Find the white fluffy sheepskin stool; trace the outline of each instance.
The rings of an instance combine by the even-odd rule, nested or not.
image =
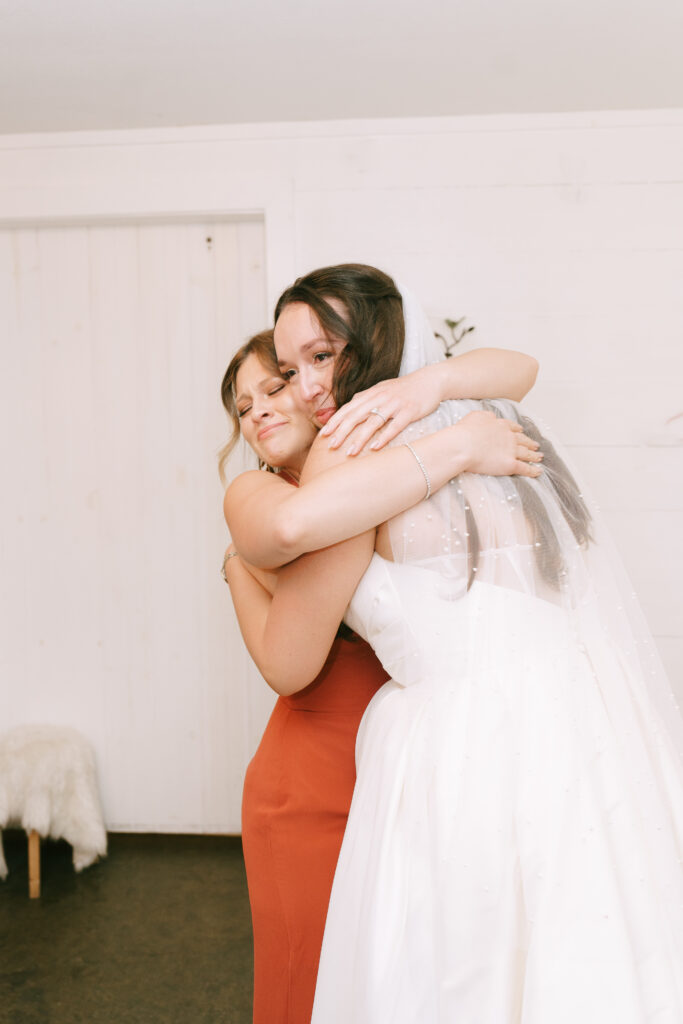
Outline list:
[[[29,835],[29,895],[33,898],[40,896],[40,837],[63,838],[73,846],[74,869],[78,872],[106,854],[107,844],[98,791],[94,756],[91,746],[77,731],[68,728],[44,725],[40,726],[20,726],[0,735],[0,879],[6,879],[8,872],[2,845],[2,829],[10,825],[20,825]]]

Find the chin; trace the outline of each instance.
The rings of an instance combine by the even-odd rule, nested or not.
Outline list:
[[[281,448],[276,451],[272,451],[267,454],[265,461],[273,468],[282,468],[290,466],[298,453],[297,452],[283,451]]]

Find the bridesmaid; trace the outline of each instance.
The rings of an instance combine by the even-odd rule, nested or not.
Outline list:
[[[243,802],[243,840],[254,932],[254,1024],[309,1024],[327,907],[355,781],[354,746],[360,720],[370,699],[388,677],[367,644],[345,627],[341,626],[325,660],[291,663],[284,645],[275,652],[262,644],[262,627],[277,574],[248,566],[230,552],[226,560],[227,573],[244,640],[267,681],[280,695],[261,742],[246,774]],[[275,472],[243,474],[226,503],[226,511],[237,501],[257,537],[273,527],[272,509],[287,509],[287,519],[301,517],[306,508],[327,521],[327,527],[307,527],[305,542],[325,544],[343,493],[360,505],[363,494],[353,484],[355,465],[349,465],[343,485],[321,479],[297,494],[298,477],[317,431],[295,399],[296,392],[280,375],[272,343],[272,330],[252,338],[232,359],[222,383],[222,400],[233,426],[232,438],[221,454],[221,470],[240,433],[259,456],[260,465]],[[495,394],[502,390],[521,398],[534,381],[536,366],[534,359],[512,352],[491,353],[479,351],[432,368],[430,389],[447,368],[449,390],[455,390],[454,377],[473,394]],[[394,479],[381,486],[384,508],[359,513],[362,530],[419,499],[423,485],[420,474]],[[435,436],[434,452],[444,464],[444,482],[460,466],[457,447]],[[498,443],[486,425],[481,444]],[[343,583],[337,578],[335,589],[346,605]],[[329,603],[339,623],[338,600]],[[414,382],[417,392],[424,388],[425,376]],[[413,416],[423,415],[420,397]],[[404,386],[405,382],[389,382],[386,386]]]
[[[247,770],[243,792],[242,831],[254,935],[254,1024],[306,1024],[310,1021],[327,905],[355,782],[354,742],[362,714],[373,695],[388,678],[370,647],[344,626],[339,632],[320,672],[306,687],[279,697],[256,753]],[[222,390],[224,403],[234,426],[234,440],[239,434],[240,424],[262,463],[279,470],[268,476],[271,486],[295,486],[307,452],[317,432],[305,414],[294,405],[291,390],[280,375],[274,355],[271,330],[253,338],[235,355],[225,376]],[[230,566],[233,598],[239,611],[240,583],[249,585],[250,579],[233,577],[236,564]]]

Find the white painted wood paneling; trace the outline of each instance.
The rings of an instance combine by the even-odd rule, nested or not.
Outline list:
[[[242,776],[272,700],[242,648],[227,591],[218,571],[226,540],[215,455],[227,430],[217,388],[233,350],[266,321],[263,223],[202,223],[131,224],[19,229],[0,231],[0,267],[4,379],[11,384],[2,406],[6,489],[2,507],[5,598],[2,611],[5,725],[23,721],[65,722],[81,728],[96,744],[108,827],[176,831],[239,831]]]
[[[117,217],[264,212],[267,322],[280,289],[310,267],[349,260],[377,263],[410,285],[434,316],[466,315],[477,328],[468,345],[499,345],[531,351],[541,362],[539,381],[527,404],[552,424],[593,486],[618,540],[675,684],[683,690],[683,552],[680,548],[683,447],[653,448],[667,418],[683,411],[683,110],[334,122],[0,138],[0,221]],[[23,394],[34,425],[24,455],[10,441],[19,434],[15,405],[2,409],[3,449],[13,485],[25,481],[27,497],[17,515],[3,508],[13,539],[0,541],[14,581],[9,602],[18,627],[6,643],[19,679],[48,666],[57,626],[47,624],[35,640],[17,609],[37,600],[32,574],[44,564],[55,572],[49,524],[39,518],[54,481],[41,468],[39,437],[50,432],[50,411],[31,383],[45,361],[65,388],[69,374],[48,350],[2,345],[3,368]],[[235,258],[228,243],[209,260],[198,237],[191,266],[200,281],[207,262],[223,280],[212,312],[203,304],[201,287],[167,299],[167,319],[200,323],[218,344],[235,310],[255,309],[253,327],[262,327],[259,288],[234,272]],[[178,423],[164,419],[163,390],[169,387],[175,403],[201,389],[196,365],[185,388],[169,369],[152,378],[153,364],[148,362],[147,449],[131,455],[145,500],[146,529],[152,529],[151,493],[179,468],[154,461],[166,435],[186,473],[190,435],[180,436]],[[109,584],[140,618],[150,603],[150,592],[126,596],[126,575],[144,555],[164,581],[163,551],[152,542],[143,554],[125,546],[126,533],[95,507],[82,535],[94,551],[106,522],[117,564]],[[15,287],[11,249],[2,257],[9,269],[0,286],[10,331],[21,318],[39,332],[42,313],[36,235],[28,231],[21,242],[22,276],[16,282],[22,306],[7,308]],[[240,735],[255,746],[269,695],[261,683],[240,710]],[[224,626],[220,601],[230,603],[210,565],[203,623],[207,634]],[[117,450],[115,426],[98,418],[106,443],[110,493],[123,478],[128,454]],[[112,299],[102,330],[114,352],[127,317]],[[63,305],[48,317],[48,328],[69,315],[82,286],[62,278]],[[210,775],[217,803],[234,799],[239,779],[218,770]],[[87,471],[61,455],[60,470],[86,497],[92,493]],[[130,617],[111,614],[109,652],[131,631]],[[227,696],[198,690],[201,704],[228,720]],[[205,764],[220,759],[221,734],[206,726]],[[187,522],[178,510],[164,513],[164,530],[176,541]],[[116,415],[116,389],[97,377],[108,416]],[[90,420],[85,397],[76,397],[72,432]],[[235,634],[224,640],[236,667],[246,661]],[[93,369],[92,354],[72,371],[78,387]],[[127,738],[106,727],[102,741],[122,750]],[[220,508],[208,502],[204,529],[209,536]],[[151,701],[156,688],[137,696],[133,679],[124,700]],[[166,265],[149,242],[148,257],[164,280]],[[75,632],[68,609],[58,609],[54,622]],[[170,615],[178,598],[170,585],[162,596]],[[195,714],[174,694],[177,719]],[[137,514],[122,508],[119,520],[132,530]],[[119,253],[118,274],[130,276],[130,258]],[[185,489],[201,486],[197,459]],[[67,428],[54,426],[55,445],[68,442]],[[197,563],[213,549],[193,542]],[[188,643],[198,643],[198,625],[187,625]],[[104,657],[85,643],[82,660]],[[47,604],[59,600],[60,588],[52,584]],[[223,658],[221,648],[208,644],[209,658]],[[123,801],[119,821],[135,820]],[[104,351],[108,374],[121,372]],[[34,700],[51,700],[47,682]],[[18,689],[1,695],[14,708]],[[69,265],[82,260],[75,242]],[[153,633],[150,642],[158,652],[162,639]],[[215,379],[222,373],[222,358],[216,357]],[[177,555],[186,573],[190,555]],[[210,468],[205,487],[216,487]],[[32,654],[19,657],[28,639]]]

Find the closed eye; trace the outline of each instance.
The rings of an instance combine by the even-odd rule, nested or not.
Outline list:
[[[285,386],[285,381],[278,384],[267,393],[270,395],[274,395],[281,391]]]
[[[238,409],[238,416],[240,419],[245,415],[251,410],[251,406],[247,406],[240,409]]]

